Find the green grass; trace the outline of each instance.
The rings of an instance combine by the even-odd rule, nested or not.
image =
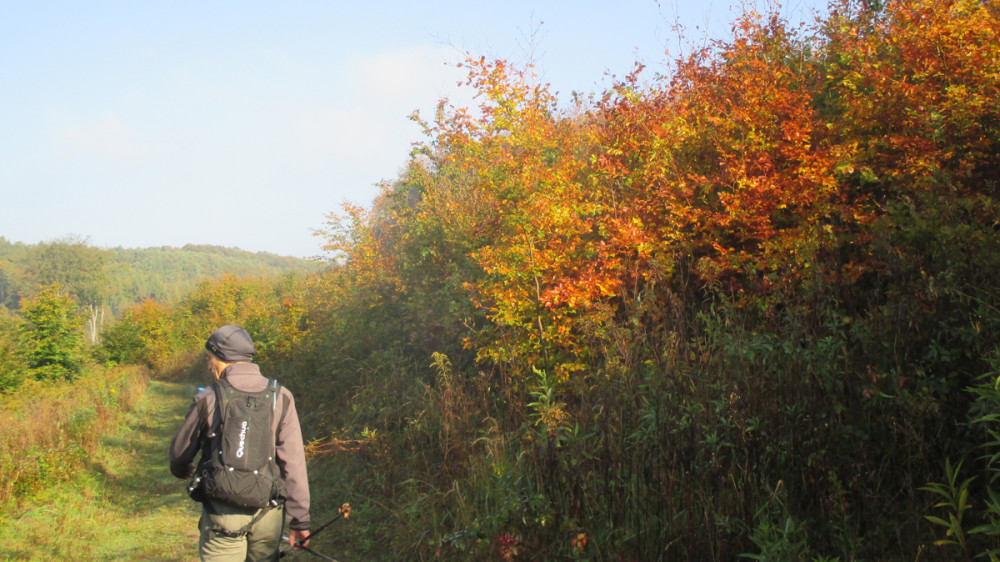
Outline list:
[[[184,493],[184,482],[173,478],[167,466],[167,453],[170,440],[187,408],[194,389],[191,385],[153,380],[145,394],[114,430],[101,438],[97,452],[82,470],[78,470],[69,481],[56,483],[51,488],[10,503],[0,514],[0,560],[149,560],[180,561],[197,559],[197,521],[200,510]]]

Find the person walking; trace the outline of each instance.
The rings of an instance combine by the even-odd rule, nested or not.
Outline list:
[[[202,502],[199,545],[201,560],[240,561],[277,560],[286,512],[290,519],[289,542],[293,548],[308,546],[310,497],[301,429],[292,393],[272,379],[265,378],[253,360],[255,349],[249,333],[240,326],[226,325],[213,332],[205,344],[212,384],[198,392],[170,446],[169,463],[173,476],[191,481],[188,490],[193,499]],[[201,452],[197,466],[193,460]]]

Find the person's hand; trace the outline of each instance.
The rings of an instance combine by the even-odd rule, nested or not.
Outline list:
[[[289,534],[289,543],[293,549],[297,549],[300,546],[308,546],[308,538],[311,533],[307,530],[302,531],[296,530],[291,530]]]

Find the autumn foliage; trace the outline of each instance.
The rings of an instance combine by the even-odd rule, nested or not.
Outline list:
[[[527,66],[472,56],[464,65],[480,106],[460,109],[443,102],[431,118],[414,117],[427,134],[398,178],[385,183],[371,206],[347,206],[323,232],[334,265],[294,294],[231,280],[203,287],[187,299],[184,338],[235,318],[248,323],[272,351],[267,367],[290,387],[308,387],[299,407],[317,459],[314,487],[355,506],[360,536],[338,538],[345,559],[429,559],[760,560],[953,559],[1000,551],[1000,503],[986,474],[998,474],[995,382],[1000,362],[1000,216],[997,205],[1000,157],[1000,8],[995,1],[947,0],[877,3],[843,0],[813,27],[791,30],[779,16],[748,13],[734,24],[732,38],[671,62],[665,77],[650,78],[642,63],[604,92],[563,101]],[[132,312],[135,322],[153,322],[158,311],[150,303]]]
[[[432,526],[433,549],[399,529],[380,527],[394,547],[427,558],[497,552],[549,558],[730,560],[736,557],[914,559],[927,547],[953,557],[944,529],[923,518],[936,508],[921,485],[944,479],[945,460],[967,456],[979,438],[961,428],[982,402],[966,391],[996,364],[1000,246],[996,197],[1000,127],[1000,11],[994,2],[930,0],[878,6],[840,1],[814,28],[792,30],[776,15],[747,14],[734,25],[732,38],[673,62],[668,77],[649,80],[642,64],[607,91],[566,104],[527,67],[476,57],[464,64],[481,104],[474,109],[441,105],[406,170],[368,207],[332,217],[327,239],[340,264],[324,277],[327,289],[314,305],[311,345],[356,359],[354,416],[336,417],[348,426],[363,420],[385,430],[382,454],[395,455],[401,467],[370,468],[387,487],[368,488],[416,527]],[[414,469],[426,475],[427,491],[409,487]],[[327,366],[331,387],[347,382],[336,366]],[[999,546],[979,527],[979,552]],[[435,516],[409,509],[417,501]]]

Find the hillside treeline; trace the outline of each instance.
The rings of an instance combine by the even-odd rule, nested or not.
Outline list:
[[[20,307],[20,299],[33,296],[39,288],[57,282],[73,295],[81,304],[104,306],[110,316],[117,316],[124,308],[150,298],[163,303],[172,303],[193,290],[203,281],[230,275],[241,277],[278,277],[290,271],[315,272],[323,266],[321,262],[277,255],[265,252],[250,252],[234,248],[188,244],[183,247],[129,248],[101,248],[91,245],[87,240],[72,236],[36,244],[13,243],[0,236],[0,304],[13,311]]]
[[[11,243],[0,236],[0,335],[0,393],[16,390],[25,380],[44,381],[74,380],[92,366],[123,362],[143,363],[151,367],[161,366],[166,357],[149,350],[140,356],[128,351],[136,338],[113,320],[123,315],[132,320],[146,311],[202,298],[215,287],[237,283],[249,286],[287,286],[325,266],[319,262],[210,246],[187,246],[183,248],[103,249],[91,246],[83,240],[71,238],[33,245]],[[158,349],[178,348],[172,341],[160,340]],[[106,327],[112,325],[112,338],[102,347]],[[175,327],[173,339],[184,341],[185,332]]]
[[[266,344],[265,369],[295,391],[315,462],[310,475],[317,509],[350,500],[356,515],[329,550],[346,559],[721,560],[925,560],[999,556],[1000,498],[997,493],[1000,254],[1000,36],[1000,4],[994,1],[930,0],[896,3],[842,2],[814,30],[793,31],[779,18],[748,14],[734,25],[734,38],[673,62],[669,75],[647,78],[641,66],[606,91],[565,105],[527,68],[475,57],[466,64],[482,105],[470,110],[441,105],[405,170],[368,206],[333,215],[325,236],[338,263],[268,310],[288,317],[251,316],[250,332]],[[239,291],[215,289],[158,316],[181,319]],[[128,349],[137,354],[159,340],[138,309],[117,329],[147,335]],[[222,321],[242,322],[251,307],[237,306],[201,327],[201,338]]]

